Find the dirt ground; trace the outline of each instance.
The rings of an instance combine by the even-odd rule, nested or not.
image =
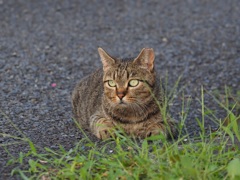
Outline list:
[[[155,66],[162,78],[168,76],[168,87],[173,87],[179,76],[182,76],[179,89],[184,88],[184,97],[182,93],[176,95],[176,101],[170,105],[171,115],[179,121],[182,108],[182,100],[191,97],[192,101],[186,123],[187,131],[191,134],[196,134],[199,130],[196,119],[201,119],[201,106],[198,101],[201,97],[201,85],[207,92],[223,94],[225,86],[230,87],[234,93],[240,92],[240,0],[226,0],[191,0],[181,1],[175,0],[163,1],[153,0],[119,1],[67,0],[63,1],[53,0],[38,1],[12,0],[0,0],[0,108],[14,123],[17,127],[39,147],[57,148],[59,144],[69,149],[83,136],[72,120],[70,98],[71,92],[76,83],[84,76],[88,74],[101,65],[97,51],[97,47],[102,47],[110,53],[118,57],[136,56],[144,46],[154,48],[156,55]],[[2,146],[16,142],[14,139],[0,136],[0,179],[10,179],[11,166],[7,168],[6,163],[10,157],[5,148],[16,157],[20,151],[28,151],[27,144]],[[3,114],[0,114],[0,132],[22,137]],[[205,100],[206,106],[212,109],[218,118],[222,118],[226,115],[213,100],[211,96],[206,95]],[[216,128],[215,124],[206,118],[206,129]],[[15,175],[12,179],[18,179]]]

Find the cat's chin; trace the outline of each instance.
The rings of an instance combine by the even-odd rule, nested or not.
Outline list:
[[[120,109],[124,109],[128,107],[129,104],[127,102],[123,101],[117,101],[119,102],[114,102],[116,103],[112,104],[112,107],[119,109],[120,107]]]
[[[123,107],[127,106],[127,103],[122,101],[120,102],[119,102],[115,105],[118,106]]]

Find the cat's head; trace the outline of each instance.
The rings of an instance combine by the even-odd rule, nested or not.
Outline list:
[[[135,58],[130,59],[126,60],[117,59],[112,57],[100,47],[98,50],[103,65],[103,69],[104,75],[103,74],[104,90],[105,100],[108,101],[108,105],[116,108],[125,109],[125,110],[130,108],[127,106],[135,107],[140,107],[144,108],[145,104],[150,101],[152,101],[152,96],[151,89],[154,85],[155,81],[154,60],[155,57],[153,49],[147,48],[143,48],[139,55]],[[137,111],[138,109],[134,109]]]

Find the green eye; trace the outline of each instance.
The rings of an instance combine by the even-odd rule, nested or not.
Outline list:
[[[116,85],[116,84],[113,80],[109,80],[108,83],[109,86],[111,87],[115,87]]]
[[[129,86],[134,87],[135,87],[139,84],[139,80],[130,80],[129,82]]]

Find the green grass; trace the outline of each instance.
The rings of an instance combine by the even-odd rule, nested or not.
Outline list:
[[[160,135],[151,137],[147,139],[139,141],[125,136],[118,132],[115,138],[100,143],[92,142],[87,136],[76,144],[74,148],[67,150],[60,146],[58,150],[53,150],[45,147],[40,153],[39,148],[35,146],[29,138],[24,135],[21,139],[7,134],[0,134],[0,135],[10,137],[15,139],[29,144],[29,153],[24,153],[20,152],[18,157],[13,157],[9,159],[8,164],[22,164],[27,163],[22,169],[16,168],[12,170],[12,175],[17,174],[23,179],[121,179],[201,179],[240,179],[240,152],[239,148],[236,144],[240,142],[240,134],[239,125],[240,117],[239,113],[240,105],[240,93],[234,96],[226,87],[226,93],[217,97],[210,94],[215,101],[225,110],[227,114],[226,119],[220,120],[211,109],[204,104],[204,92],[202,87],[201,92],[202,95],[199,101],[202,106],[201,110],[202,116],[197,120],[201,131],[199,136],[195,138],[191,138],[181,133],[187,116],[190,102],[183,102],[182,106],[181,121],[179,124],[180,132],[179,138],[175,140],[171,141],[166,140],[164,136]],[[220,127],[217,131],[209,133],[205,133],[205,119],[207,117],[218,123]],[[12,144],[2,144],[7,152],[7,147]],[[20,131],[12,122],[12,121],[5,116],[19,132]]]

